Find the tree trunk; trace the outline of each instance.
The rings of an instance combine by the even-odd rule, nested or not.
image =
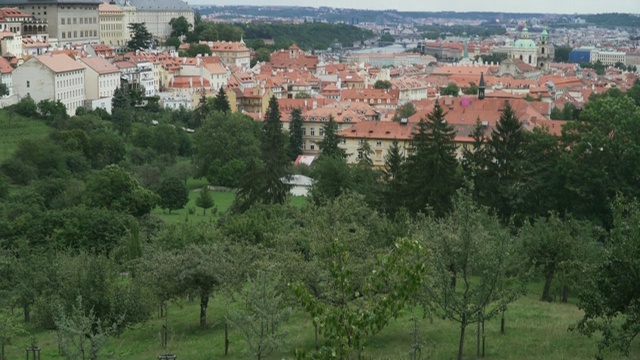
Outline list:
[[[562,297],[562,302],[564,303],[568,303],[569,293],[569,287],[566,285],[563,286]]]
[[[505,335],[505,315],[506,309],[502,309],[501,324],[501,334],[504,335]]]
[[[315,331],[315,350],[317,351],[319,350],[318,333],[318,325],[316,324],[314,324]]]
[[[481,321],[478,321],[477,326],[477,355],[478,359],[480,357],[481,343]]]
[[[461,324],[459,347],[459,348],[457,360],[461,360],[463,359],[464,339],[466,326],[467,326],[466,322],[466,318],[463,314],[463,318]]]
[[[225,352],[225,356],[228,355],[229,342],[228,335],[228,322],[229,321],[225,320],[225,337],[224,342]]]
[[[205,291],[201,291],[200,302],[200,324],[201,328],[205,328],[207,323],[206,315],[209,299],[209,293]]]
[[[24,314],[24,321],[25,323],[29,323],[30,321],[30,305],[26,304],[23,308]]]
[[[541,299],[542,301],[546,301],[551,302],[552,298],[550,292],[551,285],[554,277],[555,271],[555,266],[551,266],[548,270],[547,268],[545,279],[545,282]]]
[[[454,264],[452,264],[450,265],[451,277],[451,287],[455,289],[457,282],[457,276]]]
[[[5,355],[5,345],[4,343],[0,345],[0,350],[1,348],[0,355],[0,360],[6,360]]]
[[[485,322],[483,317],[482,322],[482,357],[486,356],[485,355],[485,342],[486,338],[485,333]]]

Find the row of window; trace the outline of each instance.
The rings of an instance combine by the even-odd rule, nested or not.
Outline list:
[[[112,30],[122,30],[122,24],[101,24],[101,31]]]
[[[97,37],[97,30],[88,30],[86,31],[80,31],[80,38],[94,36],[92,37]],[[73,31],[73,37],[70,35],[72,34],[70,31],[66,33],[62,31],[62,37],[63,39],[68,38],[77,38],[77,31]]]
[[[97,18],[95,17],[85,17],[75,18],[77,17],[72,18],[68,17],[69,18],[62,18],[60,19],[61,25],[65,25],[66,24],[70,25],[83,24],[97,24]]]
[[[60,92],[56,94],[56,99],[61,101],[64,100],[79,97],[84,96],[84,89],[74,89],[76,90],[72,90]]]

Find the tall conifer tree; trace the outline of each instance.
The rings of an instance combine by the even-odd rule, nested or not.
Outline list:
[[[302,155],[303,151],[303,120],[302,113],[300,108],[297,108],[292,111],[291,116],[291,125],[289,133],[290,134],[289,149],[289,154],[292,161],[295,161],[299,155]]]

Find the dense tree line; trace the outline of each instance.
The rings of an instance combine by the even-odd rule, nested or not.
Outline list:
[[[282,116],[273,98],[263,123],[230,112],[223,96],[200,100],[199,109],[170,111],[130,107],[128,90],[120,90],[114,109],[130,108],[131,125],[126,127],[105,111],[80,111],[70,118],[57,102],[36,104],[29,98],[7,111],[39,119],[51,125],[53,133],[43,141],[22,141],[14,155],[0,165],[0,326],[2,349],[21,332],[17,319],[7,314],[18,312],[29,327],[54,330],[61,353],[69,360],[88,353],[92,359],[103,358],[105,342],[158,313],[170,323],[166,310],[170,303],[193,300],[197,304],[198,326],[208,328],[214,318],[224,323],[225,349],[228,353],[228,330],[240,332],[248,356],[259,359],[284,346],[287,335],[282,329],[294,311],[312,326],[314,343],[307,348],[291,349],[301,359],[348,359],[363,355],[370,339],[404,311],[419,307],[458,325],[461,337],[452,350],[462,360],[469,328],[499,317],[501,332],[508,336],[510,323],[509,304],[521,297],[529,281],[542,282],[541,301],[576,298],[585,315],[572,328],[587,335],[601,334],[601,347],[628,353],[638,330],[636,307],[640,217],[637,204],[640,149],[640,84],[625,94],[618,90],[595,95],[579,115],[579,121],[570,121],[558,137],[541,128],[528,133],[507,102],[495,128],[488,129],[479,121],[471,134],[473,142],[459,150],[454,143],[456,134],[440,104],[417,124],[412,145],[404,150],[396,142],[389,151],[384,169],[373,168],[371,144],[363,140],[357,150],[357,164],[348,165],[334,118],[325,123],[320,155],[310,172],[315,181],[309,202],[302,209],[289,204],[283,179],[296,170],[290,162],[300,150],[299,131],[282,132]],[[150,211],[158,205],[170,211],[184,202],[185,180],[192,176],[208,178],[213,185],[228,177],[239,187],[235,205],[215,222],[165,224]],[[222,298],[230,304],[225,310],[211,311],[211,298]],[[199,198],[202,209],[213,208],[204,189]],[[182,130],[192,126],[196,134]]]

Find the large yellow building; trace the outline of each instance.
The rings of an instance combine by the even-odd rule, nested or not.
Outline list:
[[[129,32],[127,28],[127,25],[124,20],[125,15],[123,10],[117,6],[107,3],[103,3],[99,5],[100,39],[101,43],[117,48],[126,46],[129,39]]]

